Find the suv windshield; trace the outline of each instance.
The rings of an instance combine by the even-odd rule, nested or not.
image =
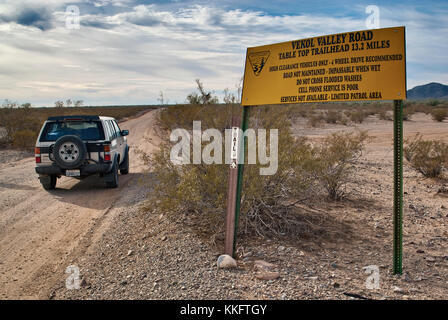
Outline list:
[[[62,122],[47,122],[41,136],[40,141],[55,141],[62,136],[69,135],[75,135],[79,137],[83,140],[104,140],[104,134],[99,121],[66,121]]]

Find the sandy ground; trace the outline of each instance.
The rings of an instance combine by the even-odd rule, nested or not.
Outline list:
[[[151,152],[153,145],[144,138],[154,136],[152,132],[155,110],[136,118],[120,123],[121,129],[131,130],[128,139],[130,147],[130,174],[119,177],[119,188],[108,190],[97,176],[92,176],[80,181],[75,179],[64,177],[58,180],[56,190],[48,192],[41,187],[34,169],[34,158],[29,157],[19,160],[14,157],[11,152],[3,152],[0,167],[0,299],[48,298],[48,288],[54,285],[55,275],[64,273],[66,267],[79,256],[87,252],[108,228],[114,216],[120,211],[120,207],[136,201],[135,188],[139,179],[143,177],[143,166],[135,152],[137,147]]]
[[[200,236],[201,231],[191,217],[179,215],[177,221],[153,211],[139,208],[153,185],[150,174],[144,176],[143,168],[133,153],[131,175],[121,178],[119,190],[104,189],[94,178],[79,182],[67,179],[60,180],[58,189],[50,193],[41,189],[34,174],[32,158],[9,163],[0,169],[0,290],[1,298],[81,299],[359,299],[448,299],[448,194],[438,191],[448,186],[448,180],[426,179],[405,164],[404,169],[404,229],[403,276],[392,275],[393,151],[393,123],[371,116],[363,124],[356,126],[328,125],[318,128],[308,128],[305,119],[299,119],[294,128],[295,135],[305,135],[314,141],[334,131],[364,129],[373,137],[356,167],[357,177],[348,187],[349,195],[345,201],[333,202],[322,199],[308,205],[304,218],[313,221],[314,236],[297,239],[239,239],[237,246],[238,267],[233,270],[216,270],[216,259],[222,252],[222,238],[215,244]],[[406,138],[419,132],[426,138],[448,140],[448,122],[436,123],[428,115],[416,114],[403,125]],[[151,128],[155,116],[153,112],[120,125],[131,130],[130,143],[151,152],[158,143]],[[72,263],[79,266],[83,281],[80,290],[68,290],[65,286],[65,268]],[[260,259],[273,264],[280,277],[272,281],[256,278],[255,261]],[[379,268],[379,289],[366,288],[365,267],[373,265]],[[153,139],[150,143],[139,132],[144,132]],[[151,185],[144,186],[138,181],[140,177]]]
[[[368,159],[385,160],[393,157],[393,121],[380,120],[375,116],[369,116],[363,123],[349,126],[330,124],[324,124],[320,127],[314,128],[310,128],[307,124],[307,119],[299,118],[292,132],[298,136],[306,136],[312,140],[318,140],[329,134],[340,131],[353,132],[357,130],[366,130],[372,139],[366,148]],[[432,120],[431,116],[421,113],[412,114],[411,121],[403,121],[403,131],[404,139],[413,137],[420,132],[425,139],[439,139],[448,143],[448,123],[446,119],[444,122],[436,122]]]
[[[357,176],[347,188],[349,195],[344,201],[334,202],[324,198],[308,203],[305,211],[297,212],[312,223],[313,234],[295,239],[280,239],[240,238],[237,245],[237,268],[232,270],[216,270],[216,260],[223,250],[223,238],[213,242],[200,234],[204,231],[191,217],[180,215],[175,219],[151,210],[141,210],[134,205],[116,217],[110,228],[92,251],[77,260],[84,282],[80,290],[68,290],[62,285],[66,275],[60,274],[59,286],[53,288],[50,297],[56,299],[317,299],[448,299],[448,195],[438,192],[448,181],[426,179],[404,164],[404,227],[403,276],[392,275],[393,155],[392,122],[370,117],[358,128],[368,130],[373,137],[356,167]],[[436,123],[424,114],[417,114],[403,125],[406,138],[420,131],[424,137],[448,140],[448,122]],[[328,125],[318,128],[308,128],[305,119],[299,119],[294,128],[295,134],[308,136],[312,140],[319,139],[332,132],[343,130],[357,130],[354,126]],[[271,280],[257,278],[256,260],[263,260],[272,264],[272,271],[278,271],[281,277]],[[377,266],[379,273],[379,288],[368,289],[366,285],[367,275],[364,267]]]

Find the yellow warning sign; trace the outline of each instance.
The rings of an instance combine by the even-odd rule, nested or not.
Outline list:
[[[406,100],[405,27],[387,28],[350,32],[292,41],[257,47],[247,48],[246,64],[242,100],[242,105],[255,105],[318,102],[341,101],[386,100]]]

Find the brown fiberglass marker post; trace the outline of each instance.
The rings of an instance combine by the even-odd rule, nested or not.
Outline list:
[[[232,129],[231,136],[232,139],[231,144],[231,150],[230,159],[231,163],[229,168],[228,185],[227,201],[226,224],[225,252],[227,255],[233,256],[234,241],[235,223],[235,217],[236,199],[237,193],[238,171],[238,159],[239,137],[240,123],[241,121],[239,117],[232,117],[231,131]]]

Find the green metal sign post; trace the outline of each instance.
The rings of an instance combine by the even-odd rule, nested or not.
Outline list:
[[[402,117],[403,111],[403,100],[395,100],[394,103],[394,211],[393,226],[394,230],[393,253],[393,274],[402,274],[402,235],[403,213],[403,121]]]
[[[365,30],[290,41],[248,48],[246,53],[241,104],[243,105],[242,122],[243,134],[246,130],[249,122],[249,106],[296,104],[300,103],[340,101],[394,100],[394,202],[393,225],[393,274],[402,274],[403,182],[403,101],[406,97],[406,53],[405,26]],[[356,80],[359,84],[359,89],[347,89],[352,84],[345,80],[340,86],[333,86],[324,94],[316,94],[310,86],[322,83],[322,74],[329,74],[330,69],[334,71],[333,61],[346,61],[346,66],[352,70],[363,67],[363,71],[370,72]],[[240,142],[240,160],[238,165],[233,246],[229,243],[228,248],[233,248],[233,255],[235,251],[242,195],[244,163],[247,139],[244,135]],[[375,55],[393,57],[384,61],[369,55],[363,56],[359,53],[374,46],[376,42],[388,45],[376,48]],[[337,39],[346,50],[326,51],[330,39]],[[319,60],[309,61],[308,46],[314,47],[312,53],[319,53]],[[300,70],[312,66],[321,66],[318,73],[307,72],[316,70]],[[284,70],[284,58],[292,62],[286,67],[299,70]],[[356,43],[347,44],[345,39],[354,39]],[[234,212],[232,206],[229,212]]]
[[[393,274],[402,274],[402,240],[403,210],[403,118],[403,100],[395,100],[394,103],[394,198],[393,237]],[[243,183],[243,178],[245,154],[247,139],[244,135],[249,123],[249,106],[243,106],[242,127],[243,136],[240,140],[239,157],[241,157],[241,161],[238,165],[237,187],[236,194],[235,217],[235,226],[233,244],[233,256],[235,253],[240,210],[241,208],[241,199]]]
[[[248,127],[249,121],[249,114],[250,106],[243,106],[242,123],[242,131],[243,135],[240,140],[240,145],[239,154],[241,158],[241,162],[239,162],[238,169],[237,187],[236,196],[235,219],[235,226],[233,246],[233,255],[235,254],[237,235],[238,226],[239,222],[239,216],[241,205],[241,198],[243,183],[243,176],[244,168],[245,154],[247,139],[244,135]]]

